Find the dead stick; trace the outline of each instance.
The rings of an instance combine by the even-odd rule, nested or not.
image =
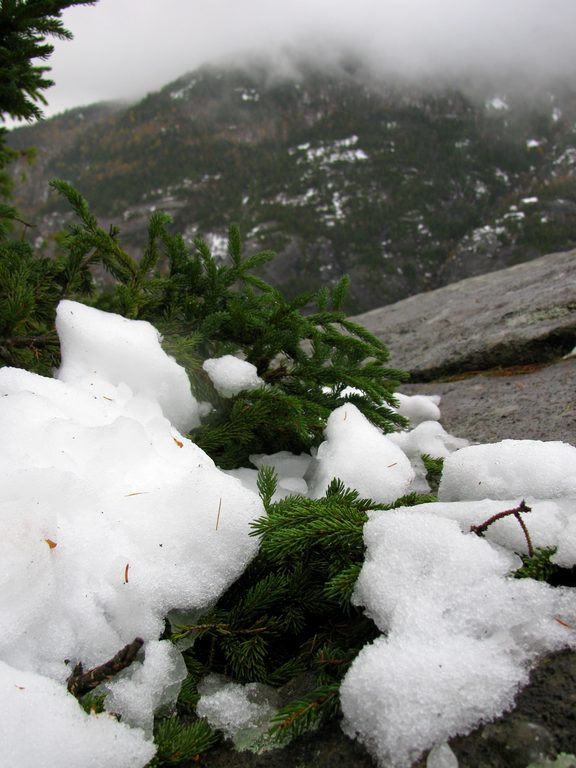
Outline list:
[[[77,664],[72,674],[69,678],[67,684],[68,691],[78,699],[95,688],[103,682],[111,679],[124,669],[130,666],[135,659],[144,642],[141,638],[136,638],[133,642],[128,644],[123,648],[110,660],[84,673],[82,663]]]
[[[471,526],[470,531],[482,536],[489,526],[500,519],[510,516],[515,517],[522,529],[526,539],[529,558],[534,555],[534,551],[530,535],[526,526],[520,515],[520,513],[533,511],[526,504],[523,499],[518,507],[497,513],[478,526]]]

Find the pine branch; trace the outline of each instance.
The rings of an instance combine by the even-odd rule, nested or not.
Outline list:
[[[219,734],[213,730],[205,720],[197,720],[189,724],[184,724],[175,718],[160,720],[155,727],[154,738],[158,753],[150,764],[150,768],[156,768],[160,766],[177,765],[186,761],[198,762],[199,756],[217,744],[221,738]]]
[[[273,726],[270,731],[271,738],[278,742],[287,741],[307,731],[317,727],[324,722],[336,716],[339,710],[339,685],[333,684],[320,687],[305,696],[299,700],[291,703],[279,711],[273,718]]]

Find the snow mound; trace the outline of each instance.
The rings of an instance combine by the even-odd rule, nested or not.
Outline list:
[[[466,733],[480,723],[493,718],[512,706],[516,692],[528,680],[528,665],[539,654],[576,644],[573,633],[566,625],[576,621],[576,609],[571,590],[553,588],[541,582],[508,578],[518,561],[515,555],[471,533],[463,534],[456,521],[442,519],[413,508],[373,514],[365,527],[366,559],[355,589],[354,602],[364,606],[381,631],[388,633],[360,651],[341,686],[341,703],[345,717],[344,730],[364,742],[381,765],[408,768],[424,751],[445,742],[451,736]]]
[[[337,477],[347,486],[358,491],[360,495],[380,503],[390,503],[406,493],[415,475],[414,471],[406,454],[375,426],[371,424],[355,405],[348,403],[334,410],[328,420],[325,432],[326,440],[319,446],[310,481],[310,497],[317,498],[323,496],[331,481]]]
[[[571,495],[576,497],[576,447],[562,442],[546,442],[534,440],[504,440],[498,443],[465,447],[450,456],[445,462],[439,490],[439,500],[446,501],[470,500],[486,498],[501,499],[529,496],[542,499],[552,499]]]
[[[395,393],[395,399],[398,401],[397,412],[409,420],[411,426],[414,427],[425,421],[438,421],[440,418],[440,410],[439,405],[441,400],[440,396],[428,395],[413,395],[411,396],[400,393]]]
[[[12,679],[33,681],[39,707],[51,713],[34,717],[34,748],[16,729],[3,740],[3,755],[29,747],[44,765],[142,766],[149,760],[154,748],[143,741],[144,730],[149,734],[155,709],[176,694],[186,670],[171,644],[157,642],[171,610],[196,611],[209,607],[242,572],[257,550],[257,542],[250,534],[250,523],[264,512],[259,497],[214,466],[214,462],[171,424],[166,414],[188,425],[196,407],[184,370],[163,353],[154,327],[67,302],[60,304],[58,326],[65,352],[58,379],[50,379],[17,369],[0,369],[0,464],[3,469],[0,479],[0,616],[3,630],[0,636],[0,691],[12,690]],[[65,682],[78,661],[87,669],[106,662],[138,636],[145,641],[143,660],[135,662],[110,688],[107,705],[140,730],[130,730],[108,718],[86,718],[76,701],[66,693]],[[74,721],[78,732],[100,734],[86,743],[100,742],[91,760],[82,750],[67,764]],[[63,711],[79,710],[68,726]],[[16,758],[9,765],[29,765]],[[45,716],[51,730],[39,724]]]
[[[106,714],[87,715],[65,688],[54,681],[30,671],[16,670],[0,660],[0,706],[2,713],[0,720],[0,742],[2,746],[2,764],[16,768],[37,768],[41,766],[64,768],[112,768],[133,768],[146,765],[154,756],[155,746],[146,740],[142,731],[130,728]]]
[[[93,382],[102,381],[117,385],[121,383],[128,385],[134,394],[140,394],[160,404],[166,417],[182,432],[199,425],[198,405],[192,394],[189,381],[184,369],[165,353],[160,345],[161,335],[149,322],[128,319],[64,299],[57,308],[56,327],[60,339],[62,362],[57,376],[60,380],[89,388]]]

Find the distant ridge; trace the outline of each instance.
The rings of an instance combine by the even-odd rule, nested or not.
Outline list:
[[[265,275],[290,295],[337,280],[345,272],[353,279],[348,310],[359,313],[458,280],[532,259],[546,253],[576,248],[576,92],[560,88],[539,103],[524,104],[515,94],[478,89],[474,97],[454,90],[426,90],[374,82],[352,65],[334,72],[301,66],[297,79],[270,78],[264,64],[251,68],[205,66],[182,77],[135,104],[98,104],[13,131],[9,140],[14,147],[38,146],[38,160],[30,168],[23,163],[15,167],[15,176],[28,178],[17,186],[16,201],[26,217],[36,222],[37,247],[53,252],[55,235],[71,217],[63,204],[48,192],[48,180],[56,176],[72,181],[88,199],[97,217],[120,228],[124,244],[136,254],[142,251],[149,212],[159,207],[173,214],[175,228],[189,241],[201,234],[224,259],[227,225],[238,222],[249,250],[271,248],[279,253]]]

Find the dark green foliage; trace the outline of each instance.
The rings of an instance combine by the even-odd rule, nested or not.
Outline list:
[[[441,458],[436,458],[424,453],[422,459],[426,469],[426,478],[433,492],[437,491],[442,474],[444,460]]]
[[[295,701],[278,711],[273,720],[273,725],[270,732],[272,739],[277,742],[287,741],[309,730],[313,730],[339,714],[339,685],[334,683],[317,688],[299,700]]]
[[[3,0],[0,4],[0,70],[2,74],[0,81],[0,113],[27,120],[41,117],[41,111],[37,102],[46,103],[42,91],[53,85],[53,81],[46,77],[49,67],[35,63],[37,59],[44,61],[53,53],[54,46],[46,41],[47,36],[70,40],[72,34],[64,28],[61,19],[62,11],[73,6],[94,4],[93,0]]]
[[[47,65],[39,65],[38,60],[47,61],[55,47],[46,41],[47,36],[70,40],[72,36],[63,25],[61,19],[62,11],[73,6],[94,4],[93,0],[0,0],[0,118],[6,115],[15,119],[30,120],[41,117],[40,103],[47,103],[42,92],[53,85],[53,81],[46,76],[50,69]],[[0,197],[8,198],[13,189],[13,180],[5,168],[21,155],[30,155],[30,151],[25,150],[15,151],[6,145],[8,133],[4,127],[0,127]],[[0,240],[6,236],[6,222],[16,219],[16,212],[0,204]]]
[[[154,732],[154,740],[157,747],[157,754],[150,764],[150,768],[156,768],[160,766],[166,766],[177,765],[185,761],[193,760],[216,744],[220,740],[220,736],[203,720],[196,720],[192,723],[186,724],[175,718],[160,719],[156,724]]]
[[[558,566],[551,562],[551,558],[556,552],[557,547],[550,547],[548,548],[535,548],[534,554],[531,557],[527,555],[521,555],[523,565],[519,569],[515,571],[514,576],[517,578],[531,578],[540,581],[548,581],[553,574],[558,571]]]
[[[22,241],[0,240],[0,364],[26,368],[39,372],[49,374],[53,365],[57,363],[59,355],[58,340],[53,327],[55,307],[62,295],[63,277],[60,265],[49,259],[36,258],[29,244]]]

